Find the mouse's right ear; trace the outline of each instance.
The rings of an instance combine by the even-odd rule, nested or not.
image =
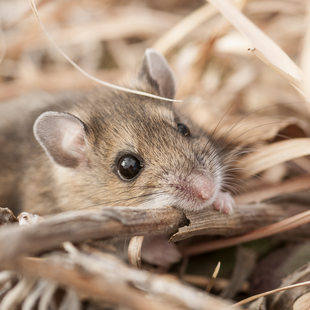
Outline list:
[[[145,53],[144,58],[143,64],[139,75],[140,79],[146,80],[152,87],[156,89],[160,96],[173,99],[175,95],[175,79],[173,74],[165,58],[159,53],[153,49],[147,49]]]
[[[51,159],[61,166],[73,168],[83,164],[87,163],[86,152],[86,143],[85,124],[78,118],[69,113],[51,112],[45,112],[38,117],[34,124],[33,130],[36,139]]]

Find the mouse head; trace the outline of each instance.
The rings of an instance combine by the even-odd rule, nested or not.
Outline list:
[[[171,103],[126,93],[105,90],[78,102],[70,113],[60,112],[46,112],[39,116],[34,125],[34,135],[56,167],[61,167],[64,176],[70,171],[71,182],[69,178],[65,183],[77,183],[79,195],[84,195],[91,203],[105,205],[139,205],[149,203],[153,205],[173,205],[184,209],[197,210],[207,207],[215,201],[220,192],[224,175],[225,157],[220,155],[212,140],[187,120],[177,114]],[[175,80],[166,60],[156,51],[150,49],[146,51],[144,61],[137,80],[136,89],[147,91],[164,97],[173,98],[175,93]],[[71,188],[67,188],[68,196]]]
[[[85,123],[73,114],[64,112],[51,112],[46,112],[39,116],[35,123],[33,128],[35,137],[50,158],[60,165],[66,167],[76,167],[80,165],[86,164],[87,160],[86,154],[87,132],[88,128]],[[138,76],[138,83],[137,88],[142,85],[142,90],[145,91],[146,89],[163,97],[174,99],[175,93],[175,80],[172,72],[165,58],[153,49],[147,49],[145,53],[144,60]],[[135,116],[134,109],[131,109],[132,114]],[[86,115],[92,112],[93,111],[86,111]],[[99,107],[103,104],[98,103]]]

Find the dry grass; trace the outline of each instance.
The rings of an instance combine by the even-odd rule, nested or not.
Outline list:
[[[310,8],[304,0],[235,0],[236,9],[224,0],[210,0],[210,4],[200,1],[163,1],[159,0],[103,1],[94,0],[82,1],[56,1],[42,0],[37,3],[40,18],[51,38],[61,50],[84,71],[99,79],[112,83],[118,80],[128,80],[131,72],[136,72],[146,48],[155,47],[166,56],[177,77],[178,92],[176,97],[183,102],[177,102],[192,119],[208,131],[216,130],[216,134],[249,148],[250,154],[243,156],[237,164],[244,172],[242,177],[244,182],[236,198],[241,211],[227,221],[220,216],[207,213],[212,221],[200,223],[194,215],[188,215],[192,222],[192,226],[181,228],[171,239],[177,241],[202,234],[211,236],[218,235],[227,236],[244,235],[221,240],[199,239],[197,244],[181,243],[185,254],[195,254],[258,239],[277,233],[279,239],[309,240],[309,210],[310,196],[298,194],[309,190],[310,156],[310,64],[309,60],[310,42],[309,22],[310,18]],[[89,89],[95,86],[94,80],[84,76],[61,55],[42,31],[26,0],[2,0],[0,4],[1,29],[0,34],[0,99],[5,100],[38,90],[53,92],[70,89]],[[98,299],[115,304],[121,299],[122,305],[141,310],[148,301],[142,291],[152,294],[148,309],[160,309],[163,304],[162,295],[149,288],[141,289],[137,283],[135,289],[129,288],[136,299],[126,305],[126,296],[119,293]],[[41,270],[51,265],[49,261],[22,260],[17,269],[35,277],[31,264],[43,266],[38,275],[66,285],[74,285],[74,280],[58,278]],[[131,264],[140,267],[142,237],[132,240],[129,253]],[[56,262],[54,268],[78,278],[80,284],[75,287],[82,294],[85,283],[81,274],[73,274]],[[171,309],[176,309],[182,302],[182,310],[191,308],[185,299],[176,300],[173,291],[169,296]],[[97,299],[102,292],[89,289],[82,298]],[[305,225],[289,235],[283,233],[301,225]],[[193,298],[198,298],[199,293],[185,290]],[[103,279],[95,278],[91,284],[95,287]],[[202,267],[199,276],[205,276],[206,268]],[[148,285],[155,285],[151,273]],[[23,287],[32,287],[34,283],[26,282]],[[108,288],[111,282],[104,280],[103,285]],[[182,279],[192,276],[185,271]],[[124,285],[124,294],[128,294],[128,286]],[[167,286],[166,279],[157,278]],[[202,304],[207,300],[202,298],[198,300]],[[148,274],[138,271],[137,276]],[[223,254],[219,252],[217,262]]]

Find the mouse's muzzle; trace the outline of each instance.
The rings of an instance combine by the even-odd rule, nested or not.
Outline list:
[[[216,185],[215,180],[205,172],[198,171],[194,171],[186,176],[178,175],[170,175],[168,184],[170,189],[170,192],[173,196],[178,207],[189,210],[200,210],[211,205],[214,201],[219,190]]]
[[[207,201],[213,197],[215,188],[214,183],[211,178],[201,173],[193,173],[184,181],[186,185],[184,188],[184,192],[185,191],[187,196],[191,197],[194,199],[198,200]]]

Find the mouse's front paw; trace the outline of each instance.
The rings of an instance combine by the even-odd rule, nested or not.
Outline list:
[[[220,192],[217,197],[213,205],[215,210],[217,210],[224,213],[229,214],[233,213],[233,209],[235,205],[235,202],[233,198],[230,193],[226,192]]]

